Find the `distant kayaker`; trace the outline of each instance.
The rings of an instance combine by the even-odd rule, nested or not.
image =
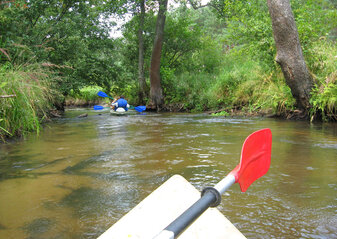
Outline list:
[[[114,100],[111,104],[111,108],[115,111],[119,108],[123,108],[126,112],[130,106],[129,105],[125,99],[123,95],[122,95],[117,99],[118,98],[114,99]]]

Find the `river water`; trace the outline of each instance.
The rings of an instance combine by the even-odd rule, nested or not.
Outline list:
[[[214,117],[202,114],[149,114],[118,117],[110,116],[108,112],[94,112],[89,109],[68,109],[64,117],[47,124],[39,136],[32,134],[25,139],[0,145],[0,238],[49,238],[53,239],[66,238],[96,238],[171,176],[175,174],[181,174],[199,190],[206,186],[212,186],[218,182],[238,164],[242,145],[246,137],[254,131],[264,128],[270,128],[273,135],[271,166],[267,174],[253,183],[244,194],[236,183],[223,195],[219,210],[248,238],[337,238],[337,124],[312,124],[301,122],[255,118],[254,119]],[[90,115],[84,119],[76,117],[86,112]]]

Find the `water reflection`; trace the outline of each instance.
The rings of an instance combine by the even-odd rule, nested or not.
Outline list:
[[[337,184],[337,124],[326,124],[312,125],[301,122],[297,122],[266,119],[231,119],[189,114],[152,114],[123,117],[113,117],[106,113],[99,114],[89,111],[88,118],[77,118],[84,110],[67,111],[67,117],[48,124],[40,137],[32,135],[25,140],[0,146],[0,238],[95,238],[115,222],[173,174],[181,174],[200,190],[205,186],[214,185],[238,164],[243,141],[253,131],[267,127],[271,128],[273,134],[272,165],[267,175],[253,184],[246,193],[241,193],[237,184],[223,195],[223,201],[219,208],[247,238],[336,238],[337,228],[336,217],[337,205],[336,200]]]

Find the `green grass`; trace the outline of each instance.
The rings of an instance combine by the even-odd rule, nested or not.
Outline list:
[[[43,121],[48,118],[48,111],[53,108],[53,104],[59,96],[57,92],[53,90],[52,81],[52,77],[50,73],[36,64],[14,69],[10,67],[2,66],[0,69],[0,95],[15,95],[15,97],[5,98],[0,98],[0,138],[3,142],[8,137],[25,135],[28,132],[35,131],[39,133]]]
[[[335,73],[328,78],[325,82],[320,84],[320,86],[316,86],[312,93],[312,96],[310,100],[312,107],[310,114],[311,114],[311,120],[319,119],[325,121],[337,121],[337,74]]]
[[[315,81],[315,87],[312,92],[312,95],[310,101],[312,107],[310,111],[311,121],[316,119],[326,121],[337,121],[337,47],[336,43],[327,41],[322,39],[314,43],[309,56],[308,57],[309,66],[313,73]]]
[[[250,112],[268,111],[276,114],[285,114],[286,111],[293,109],[295,102],[288,87],[285,82],[281,71],[270,72],[262,68],[258,62],[248,56],[232,55],[226,55],[223,60],[223,67],[221,71],[215,75],[210,73],[182,74],[172,80],[169,85],[174,88],[165,88],[166,98],[168,104],[174,103],[183,105],[185,110],[194,112],[210,110],[225,109],[230,110],[232,109]]]

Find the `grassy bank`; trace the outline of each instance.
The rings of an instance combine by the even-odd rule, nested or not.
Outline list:
[[[190,111],[202,111],[223,109],[225,111],[240,110],[249,112],[256,111],[271,111],[276,114],[281,114],[293,108],[295,102],[291,94],[290,90],[286,85],[281,72],[279,70],[271,71],[267,71],[256,61],[247,57],[228,55],[224,60],[222,69],[215,74],[211,73],[182,74],[174,79],[176,88],[171,91],[167,92],[166,104],[171,104],[181,105],[183,109]]]
[[[25,135],[27,132],[36,131],[38,134],[41,128],[41,123],[49,118],[49,113],[54,107],[53,105],[63,98],[54,90],[55,88],[52,74],[37,64],[24,66],[14,68],[8,65],[5,65],[0,68],[0,96],[2,96],[0,99],[0,140],[4,142],[7,137],[20,136]]]
[[[171,88],[163,88],[166,95],[166,105],[170,108],[191,111],[219,111],[221,108],[224,112],[218,115],[229,115],[233,112],[241,111],[249,114],[253,113],[272,114],[282,117],[289,117],[296,111],[295,106],[295,101],[291,93],[290,89],[286,84],[282,73],[278,65],[268,66],[259,62],[253,55],[245,54],[241,51],[233,49],[231,53],[224,56],[221,62],[221,66],[219,71],[210,73],[199,72],[191,73],[184,73],[170,79],[164,79],[164,81],[170,81]],[[308,67],[314,79],[315,85],[312,91],[310,116],[311,120],[337,121],[337,46],[332,42],[321,40],[314,43],[310,51],[306,53],[305,57],[307,61]]]

